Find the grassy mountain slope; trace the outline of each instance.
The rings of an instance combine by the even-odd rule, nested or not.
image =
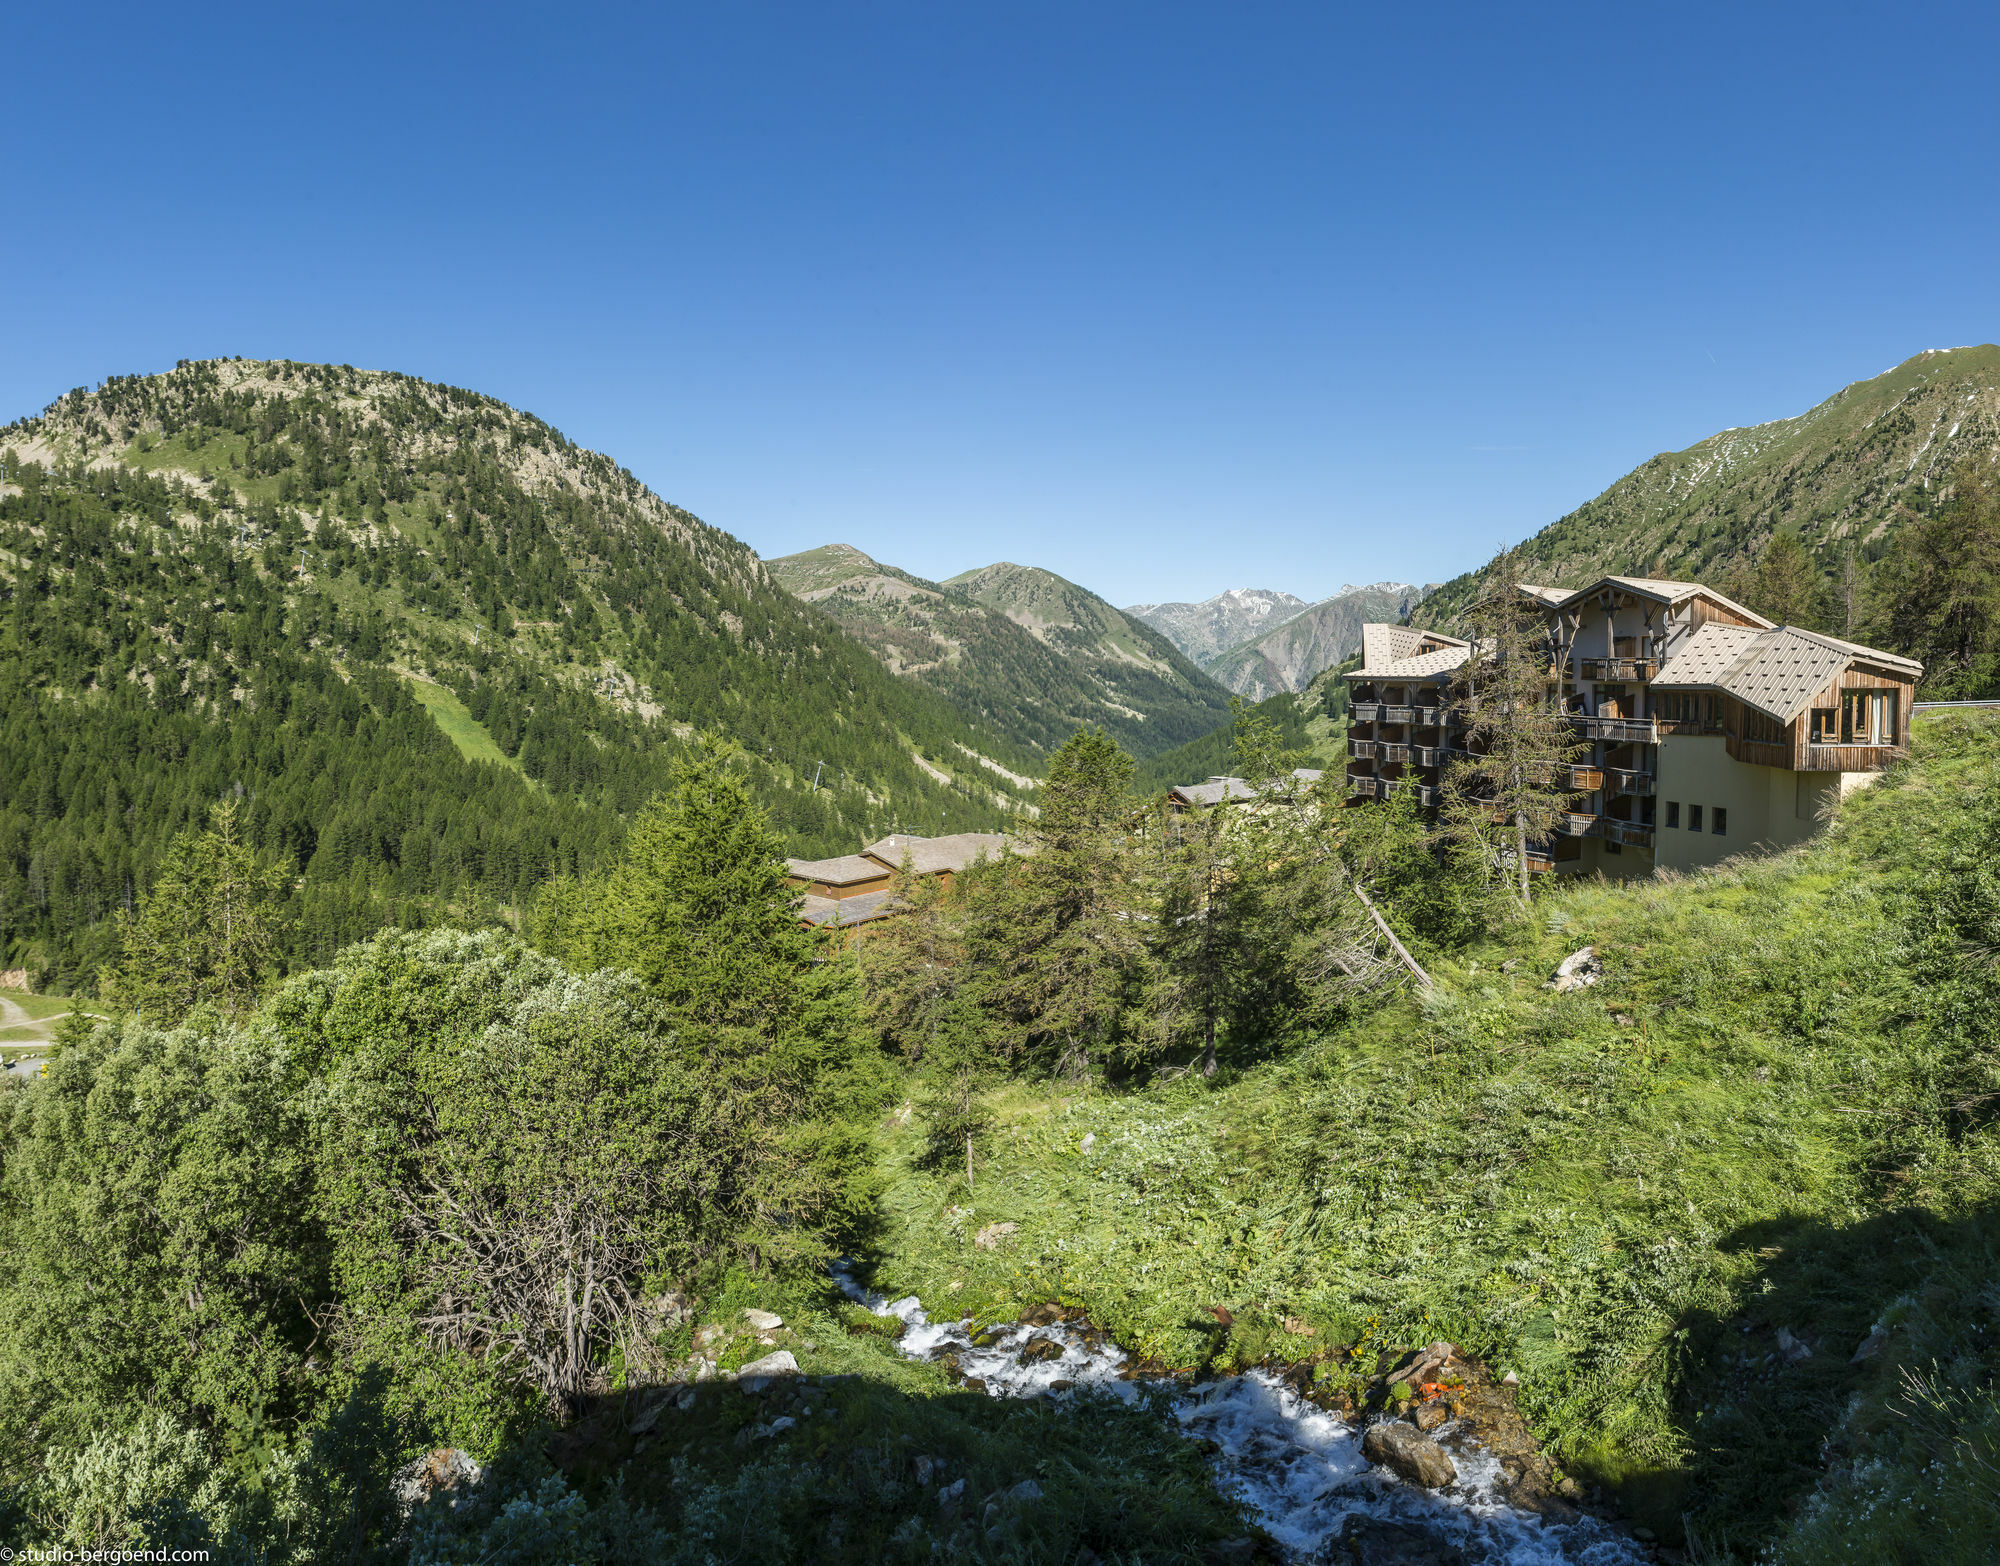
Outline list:
[[[1986,345],[1921,353],[1875,378],[1853,383],[1801,416],[1719,433],[1682,452],[1658,454],[1580,508],[1539,531],[1522,546],[1534,574],[1545,582],[1578,586],[1606,571],[1718,582],[1780,530],[1791,529],[1829,571],[1851,545],[1864,562],[1878,557],[1901,521],[1929,509],[1955,465],[1969,454],[2000,450],[2000,346]],[[1430,620],[1451,625],[1470,599],[1477,572],[1447,583],[1426,607]]]
[[[1676,1546],[1688,1524],[1715,1560],[1755,1558],[1772,1543],[1795,1561],[1992,1560],[2000,1535],[1992,1477],[2000,1346],[1991,1261],[2000,1240],[2000,1122],[1993,1117],[1992,1012],[2000,904],[1992,870],[2000,812],[1995,726],[1981,716],[1920,723],[1914,763],[1847,800],[1829,837],[1795,850],[1665,882],[1562,885],[1534,913],[1454,956],[1426,953],[1438,990],[1402,998],[1278,1056],[1248,1047],[1211,1084],[1188,1072],[1132,1093],[1018,1083],[996,1097],[999,1126],[973,1195],[949,1167],[925,1164],[914,1125],[892,1150],[878,1281],[992,1320],[1044,1297],[1084,1306],[1129,1348],[1175,1365],[1227,1365],[1450,1338],[1521,1378],[1521,1406],[1565,1469],[1615,1489],[1636,1515]],[[1543,984],[1562,957],[1588,944],[1606,963],[1597,987],[1558,995]],[[1017,1225],[997,1252],[970,1243],[976,1229]],[[1877,1352],[1850,1362],[1879,1323]]]
[[[1200,735],[1228,715],[1228,694],[1152,627],[1127,617],[1102,598],[1045,570],[1002,562],[953,577],[941,586],[1007,618],[1081,671],[1108,710],[1125,720],[1122,738],[1134,755],[1150,755]]]
[[[1228,651],[1259,636],[1309,607],[1308,603],[1288,593],[1258,589],[1231,589],[1199,603],[1174,602],[1130,606],[1122,611],[1126,616],[1143,621],[1166,637],[1199,666],[1206,669]]]
[[[1276,724],[1283,744],[1302,753],[1301,766],[1339,771],[1345,764],[1347,686],[1339,676],[1347,663],[1323,672],[1304,691],[1280,693],[1250,705],[1252,715]],[[1136,766],[1133,787],[1139,793],[1152,796],[1165,788],[1237,772],[1233,719],[1195,740],[1142,761]]]
[[[1301,692],[1318,675],[1359,650],[1362,624],[1370,622],[1400,622],[1421,597],[1421,590],[1404,584],[1383,583],[1362,587],[1349,587],[1219,656],[1207,666],[1212,677],[1231,690],[1257,701],[1278,692]]]
[[[836,852],[891,826],[989,828],[1003,819],[1003,779],[978,767],[919,759],[955,755],[961,743],[1004,757],[1009,743],[920,686],[894,678],[866,651],[776,585],[751,551],[533,417],[467,391],[349,367],[227,360],[66,394],[41,415],[0,428],[0,607],[0,953],[82,983],[110,940],[109,915],[144,891],[164,841],[226,791],[243,793],[253,840],[301,870],[302,950],[324,952],[384,921],[497,917],[552,871],[591,858],[618,837],[622,816],[659,787],[676,746],[697,727],[736,737],[762,796],[799,850]]]
[[[881,564],[852,546],[837,544],[766,562],[774,581],[833,617],[850,636],[872,650],[891,671],[935,689],[974,720],[1013,740],[1027,755],[1011,758],[1017,766],[1054,750],[1081,725],[1101,725],[1141,755],[1160,744],[1160,725],[1150,714],[1134,713],[1123,685],[1108,681],[1093,656],[1048,641],[1001,612],[963,593]],[[1186,703],[1176,691],[1168,696],[1170,709]]]

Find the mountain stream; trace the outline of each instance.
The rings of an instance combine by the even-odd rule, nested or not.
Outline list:
[[[1316,1559],[1358,1517],[1403,1525],[1462,1552],[1468,1566],[1641,1566],[1652,1558],[1629,1538],[1589,1515],[1554,1523],[1505,1500],[1500,1464],[1454,1420],[1432,1433],[1451,1452],[1457,1480],[1443,1489],[1423,1489],[1365,1461],[1361,1452],[1363,1430],[1319,1408],[1265,1371],[1256,1370],[1192,1385],[1176,1382],[1172,1411],[1186,1435],[1214,1442],[1218,1482],[1276,1542],[1301,1561]],[[994,1397],[1061,1396],[1085,1389],[1134,1402],[1144,1384],[1134,1379],[1125,1351],[1102,1334],[1073,1322],[993,1327],[974,1335],[966,1321],[932,1321],[915,1295],[892,1301],[859,1285],[843,1266],[834,1275],[843,1292],[879,1316],[893,1316],[905,1324],[897,1345],[906,1357],[951,1363],[968,1384]]]

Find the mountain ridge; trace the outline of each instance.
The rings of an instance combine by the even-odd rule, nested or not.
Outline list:
[[[1001,562],[937,583],[875,560],[853,545],[834,544],[765,562],[775,581],[835,620],[894,674],[925,685],[1036,754],[1050,754],[1080,726],[1102,726],[1135,755],[1153,755],[1205,732],[1227,715],[1227,694],[1148,627],[1136,626],[1095,594],[1044,570]]]
[[[1270,589],[1231,588],[1198,603],[1173,602],[1133,605],[1121,611],[1129,617],[1140,619],[1168,638],[1180,651],[1205,669],[1229,651],[1310,607],[1309,602],[1289,593]]]
[[[628,814],[667,785],[673,758],[702,729],[732,737],[755,792],[796,852],[840,851],[889,830],[991,829],[1005,823],[1023,793],[979,758],[1028,774],[1033,756],[932,692],[890,675],[868,651],[781,588],[747,545],[647,489],[629,471],[499,400],[390,371],[236,359],[184,362],[164,375],[113,377],[0,430],[0,943],[6,962],[73,976],[102,944],[119,900],[142,892],[170,838],[228,791],[244,799],[244,829],[259,851],[294,862],[301,927],[325,950],[385,922],[510,918],[545,877],[588,864],[618,840]],[[57,805],[95,799],[105,818],[88,826]],[[29,890],[53,873],[64,889],[56,898]]]
[[[1876,376],[1849,383],[1799,415],[1719,431],[1683,450],[1657,453],[1580,506],[1530,535],[1519,547],[1529,574],[1547,585],[1579,586],[1602,574],[1619,573],[1722,582],[1741,573],[1776,532],[1793,531],[1827,576],[1841,568],[1850,548],[1863,571],[1882,557],[1900,526],[1938,504],[1959,462],[1982,451],[2000,453],[2000,346],[1991,343],[1922,351]],[[1427,603],[1441,628],[1459,627],[1484,567],[1445,583]]]

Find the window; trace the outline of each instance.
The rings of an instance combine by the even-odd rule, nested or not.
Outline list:
[[[1678,802],[1668,801],[1665,805],[1666,816],[1665,825],[1669,828],[1678,828],[1680,824],[1679,817],[1680,807]]]
[[[1703,807],[1697,803],[1689,806],[1689,831],[1700,832],[1702,828]]]
[[[1716,807],[1713,811],[1713,835],[1726,835],[1727,812],[1725,807]]]
[[[1895,745],[1900,702],[1897,690],[1873,689],[1848,689],[1839,692],[1837,740],[1834,735],[1833,709],[1814,709],[1815,735],[1819,742],[1861,745]]]
[[[1811,714],[1811,742],[1815,744],[1831,744],[1837,742],[1837,711],[1833,708],[1813,708]]]
[[[1743,715],[1744,729],[1743,738],[1750,743],[1779,744],[1785,741],[1785,728],[1767,715],[1745,707]]]

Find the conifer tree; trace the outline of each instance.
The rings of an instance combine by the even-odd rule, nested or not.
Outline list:
[[[2000,689],[2000,492],[1986,463],[1968,463],[1955,474],[1953,499],[1932,514],[1909,522],[1899,536],[1887,564],[1888,589],[1887,626],[1892,645],[1925,662],[1924,694],[1943,699],[1970,699],[1989,696]]]
[[[1788,529],[1775,532],[1760,552],[1749,596],[1750,606],[1775,623],[1817,629],[1821,621],[1819,573],[1812,557],[1798,537]]]
[[[856,948],[872,1020],[912,1064],[921,1063],[936,1045],[970,978],[960,914],[944,876],[919,877],[906,851],[891,889],[891,907],[897,916],[876,923]]]
[[[1130,918],[1129,787],[1134,763],[1107,734],[1082,728],[1052,758],[1032,832],[1034,851],[979,899],[971,933],[974,957],[989,976],[985,996],[1000,1024],[1000,1037],[1011,1058],[1024,1050],[1048,1050],[1057,1069],[1078,1076],[1103,1057],[1116,1029],[1142,954],[1135,921]]]
[[[1548,836],[1575,794],[1567,786],[1565,768],[1583,751],[1558,699],[1544,615],[1534,600],[1521,591],[1521,561],[1514,550],[1503,550],[1489,565],[1467,614],[1475,631],[1475,650],[1461,667],[1452,702],[1470,758],[1455,761],[1446,773],[1443,831],[1455,849],[1474,852],[1487,864],[1506,867],[1523,909],[1531,898],[1527,846]]]
[[[120,914],[120,961],[108,989],[112,999],[159,1025],[175,1025],[197,1006],[210,1003],[232,1018],[253,1008],[288,921],[282,902],[292,874],[289,863],[263,865],[242,838],[235,799],[214,806],[207,830],[176,835],[161,865],[150,894],[135,914]]]
[[[624,967],[645,981],[673,1015],[719,1033],[767,1030],[786,1024],[798,1011],[800,981],[814,961],[817,938],[798,923],[798,894],[787,885],[781,841],[732,762],[735,747],[715,736],[705,736],[675,761],[668,790],[639,813],[619,863],[600,875],[551,887],[540,909],[537,932],[543,947],[575,968]]]

